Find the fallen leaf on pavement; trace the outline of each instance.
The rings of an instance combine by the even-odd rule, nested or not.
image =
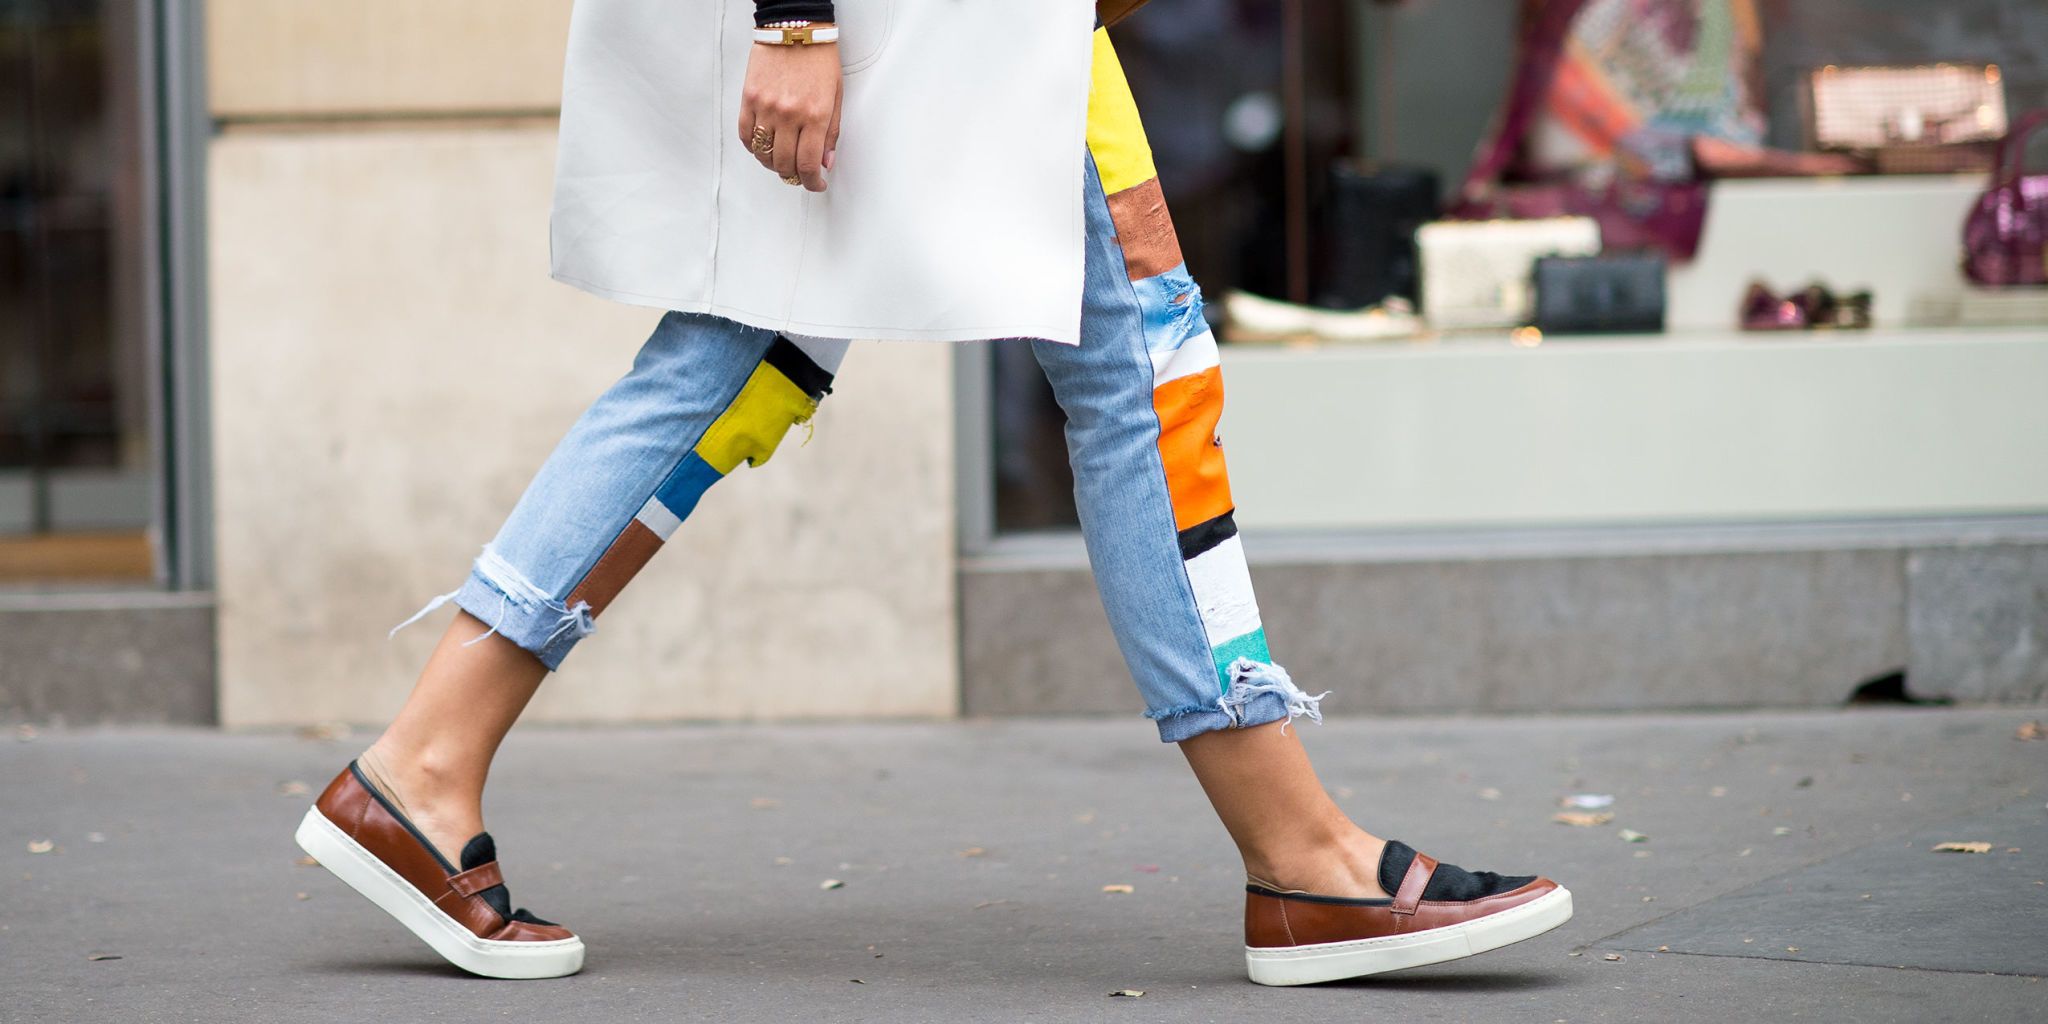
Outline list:
[[[1670,948],[1668,945],[1659,945],[1657,952],[1669,952]]]
[[[846,883],[837,879],[827,879],[820,882],[819,887],[822,890],[836,890],[844,887]]]
[[[1129,884],[1109,884],[1102,887],[1101,892],[1111,894],[1129,894],[1134,893],[1134,886]]]
[[[1614,796],[1607,794],[1582,793],[1562,797],[1559,805],[1564,808],[1590,810],[1597,810],[1611,806],[1615,800]]]
[[[861,979],[856,978],[854,979],[850,979],[850,983],[856,984],[860,984],[864,985],[866,983]]]
[[[310,899],[310,894],[305,892],[295,892],[295,898],[299,901],[305,901]]]
[[[1726,786],[1713,786],[1709,791],[1709,796],[1716,798],[1725,797],[1728,791]]]
[[[32,854],[45,854],[51,852],[54,848],[54,842],[49,840],[35,840],[29,842],[27,845],[28,852]]]
[[[104,961],[119,960],[123,958],[122,955],[101,953],[94,953],[87,956],[88,961]]]
[[[1991,846],[1990,842],[1976,841],[1965,842],[1952,841],[1940,843],[1931,848],[1933,852],[1947,852],[1981,854],[1990,852]]]
[[[1602,811],[1562,811],[1552,816],[1552,822],[1577,827],[1595,827],[1607,824],[1614,819],[1614,813]]]
[[[1792,834],[1793,830],[1789,827],[1785,826],[1778,826],[1773,828],[1772,833],[1776,836],[1784,836]]]
[[[2016,731],[2014,738],[2023,741],[2048,739],[2048,729],[2044,729],[2039,721],[2028,721],[2021,724]]]
[[[749,805],[751,809],[760,810],[766,810],[777,809],[780,805],[780,801],[774,798],[764,797],[755,797],[750,800]]]
[[[1476,793],[1481,800],[1494,801],[1501,799],[1502,793],[1498,788],[1492,787],[1486,787],[1481,789]]]
[[[1636,831],[1632,829],[1624,828],[1617,833],[1619,838],[1626,842],[1633,843],[1639,843],[1646,842],[1650,839],[1647,835]]]
[[[1149,864],[1139,864],[1134,866],[1134,869],[1140,873],[1151,874],[1157,874],[1160,870],[1159,865]]]
[[[981,847],[978,846],[965,849],[958,852],[959,856],[965,858],[971,858],[984,856],[987,851]]]
[[[1792,953],[1797,953],[1801,951],[1800,947],[1792,946],[1786,947],[1786,951]]]
[[[316,858],[308,855],[301,856],[295,860],[295,864],[304,867],[309,867],[318,866],[319,863]]]
[[[311,790],[305,782],[294,780],[280,782],[277,786],[277,793],[282,796],[292,797],[307,795]]]
[[[1603,959],[1610,962],[1618,962],[1623,960],[1622,954],[1612,953],[1604,955]]]
[[[350,734],[350,727],[344,723],[319,723],[300,727],[294,731],[299,738],[314,740],[335,740],[345,738]]]
[[[1129,989],[1120,989],[1107,994],[1113,998],[1119,997],[1126,998],[1139,998],[1145,995],[1145,990]]]

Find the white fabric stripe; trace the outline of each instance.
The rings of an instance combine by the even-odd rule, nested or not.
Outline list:
[[[1204,630],[1212,648],[1261,628],[1261,622],[1240,537],[1233,536],[1185,564]]]
[[[1173,380],[1200,373],[1219,364],[1218,348],[1212,332],[1205,330],[1199,335],[1188,339],[1175,349],[1154,351],[1150,353],[1154,371],[1154,388]]]
[[[850,340],[819,337],[782,332],[782,336],[788,339],[826,373],[836,375],[850,344]]]
[[[636,514],[635,519],[652,531],[665,543],[680,525],[681,520],[655,497],[650,497]]]

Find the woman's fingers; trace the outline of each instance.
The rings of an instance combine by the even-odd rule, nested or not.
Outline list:
[[[829,129],[826,136],[823,166],[827,171],[831,170],[835,161],[841,126],[841,113],[843,106],[843,88],[836,95]]]
[[[795,156],[796,176],[801,180],[803,187],[813,192],[825,192],[824,160],[828,147],[829,125],[821,122],[805,128],[798,140]]]
[[[836,140],[841,71],[836,47],[828,44],[814,47],[784,47],[757,45],[751,53],[741,107],[740,137],[759,163],[779,177],[817,192],[825,189],[825,156]]]

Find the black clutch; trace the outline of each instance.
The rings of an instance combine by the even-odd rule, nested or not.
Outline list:
[[[1656,333],[1664,331],[1666,304],[1666,264],[1662,255],[1545,256],[1536,261],[1533,273],[1535,297],[1533,325],[1546,334],[1627,333]]]

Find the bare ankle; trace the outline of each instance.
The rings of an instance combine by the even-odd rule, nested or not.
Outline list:
[[[1379,884],[1378,869],[1384,841],[1354,827],[1346,832],[1290,845],[1283,849],[1245,856],[1246,873],[1259,883],[1287,890],[1351,898],[1384,898],[1390,895]]]
[[[386,737],[358,756],[357,763],[370,783],[452,863],[459,863],[460,855],[468,840],[483,830],[481,807],[481,781],[461,778],[462,773],[450,771],[447,762],[419,752],[394,752]]]

